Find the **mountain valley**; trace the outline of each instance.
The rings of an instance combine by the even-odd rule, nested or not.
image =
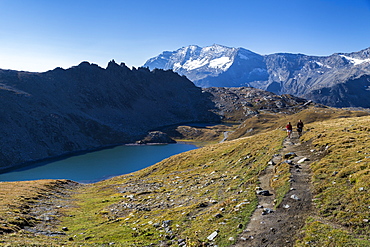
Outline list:
[[[263,69],[267,58],[251,52],[233,49],[228,51],[230,56],[235,55],[257,66],[241,76],[252,80],[247,84],[200,88],[187,78],[167,69],[129,68],[112,60],[105,69],[86,61],[68,69],[57,68],[43,73],[0,70],[0,95],[2,102],[0,125],[2,130],[1,167],[3,171],[37,160],[128,143],[169,143],[174,141],[197,142],[200,148],[172,156],[154,165],[136,172],[90,184],[83,184],[68,180],[47,180],[8,182],[0,182],[0,246],[262,246],[370,246],[370,203],[368,195],[369,188],[370,160],[369,138],[370,111],[333,108],[319,102],[336,98],[334,91],[351,106],[358,98],[367,102],[366,93],[359,97],[353,96],[367,85],[367,76],[360,74],[366,70],[367,53],[334,55],[333,59],[341,59],[352,76],[353,95],[347,95],[347,85],[331,85],[329,89],[317,88],[322,94],[313,94],[307,99],[283,93],[284,86],[278,87],[271,81],[270,87],[278,94],[257,88],[273,77]],[[215,73],[221,82],[227,77],[225,73],[237,65],[224,57],[224,48],[219,46],[208,48],[220,56],[210,59],[194,45],[191,52],[203,56],[202,60],[187,64],[185,68],[194,68],[213,60],[207,74]],[[286,69],[276,68],[287,84],[294,73],[286,71],[297,63],[307,68],[310,63],[305,55],[276,54],[269,64],[281,59]],[[303,135],[299,138],[295,127],[292,138],[287,138],[285,127],[288,121],[294,125],[300,118],[305,123]],[[164,53],[162,60],[154,59],[155,64],[165,66],[169,53]],[[202,83],[210,78],[194,70],[192,76],[200,76]],[[301,93],[305,90],[295,84],[291,89]],[[364,67],[351,70],[352,63]]]
[[[247,129],[251,122],[262,127],[252,135],[239,133],[225,141],[170,157],[155,165],[134,173],[91,184],[83,184],[62,180],[45,180],[25,182],[0,182],[2,200],[0,204],[1,235],[0,242],[5,246],[93,246],[97,245],[138,246],[263,246],[267,243],[288,246],[366,246],[370,245],[368,220],[370,216],[368,207],[369,203],[367,195],[370,151],[367,145],[370,120],[368,113],[343,110],[325,107],[309,107],[294,114],[270,113],[275,118],[266,123],[267,113],[246,119],[238,128]],[[294,134],[292,139],[287,139],[282,127],[288,121],[296,122],[299,118],[306,121],[305,132],[301,139]],[[270,227],[256,232],[250,223],[256,213]],[[267,189],[267,182],[273,208],[262,207],[265,196],[259,192]],[[308,179],[300,180],[295,176],[304,171]],[[312,193],[312,200],[304,198],[307,189]],[[294,195],[299,199],[290,199]]]

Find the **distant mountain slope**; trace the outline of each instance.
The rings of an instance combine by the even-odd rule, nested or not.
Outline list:
[[[281,53],[262,56],[242,48],[231,48],[219,45],[214,45],[206,47],[190,46],[171,52],[166,51],[156,57],[149,59],[143,66],[151,69],[158,68],[169,69],[186,76],[198,86],[205,87],[232,87],[249,86],[273,92],[279,94],[289,94],[313,100],[326,105],[340,107],[370,107],[370,47],[359,52],[347,53],[337,53],[330,56],[311,56],[300,54]]]
[[[310,101],[290,95],[279,95],[259,89],[248,87],[231,88],[223,87],[211,87],[202,89],[212,95],[212,100],[215,104],[217,110],[216,113],[222,117],[224,121],[232,121],[241,122],[247,119],[262,113],[277,113],[292,114],[300,111],[308,107],[308,106],[317,105]]]
[[[0,170],[25,162],[66,154],[71,152],[94,149],[115,144],[134,142],[144,137],[148,131],[167,125],[188,122],[199,122],[218,121],[219,117],[209,111],[214,107],[214,103],[208,99],[208,95],[186,78],[170,71],[157,70],[151,71],[143,68],[130,70],[123,64],[119,65],[112,61],[105,70],[96,65],[84,62],[77,66],[65,70],[60,68],[42,73],[35,73],[6,70],[0,70],[0,97],[2,105],[0,109],[0,129],[1,135]]]

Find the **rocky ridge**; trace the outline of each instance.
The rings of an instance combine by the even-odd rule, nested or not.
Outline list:
[[[194,85],[191,81],[170,71],[157,70],[151,71],[145,68],[129,69],[123,64],[119,65],[112,60],[105,69],[87,62],[83,62],[77,66],[66,69],[57,68],[43,73],[36,73],[6,70],[0,70],[0,96],[2,102],[0,126],[1,134],[0,170],[13,167],[28,162],[85,150],[92,150],[103,147],[125,143],[133,143],[145,137],[148,132],[163,126],[188,122],[202,122],[219,121],[219,116],[209,111],[214,108],[214,104],[202,90]]]
[[[318,105],[309,100],[307,100],[290,95],[278,95],[270,92],[255,88],[247,87],[230,88],[224,87],[213,87],[209,88],[205,88],[202,90],[212,95],[211,99],[215,104],[215,112],[222,117],[223,121],[232,121],[241,122],[249,118],[262,113],[278,113],[293,114],[311,105]]]

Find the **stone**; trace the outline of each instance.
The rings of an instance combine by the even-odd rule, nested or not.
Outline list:
[[[162,222],[162,227],[168,227],[172,222],[172,220],[166,220]]]
[[[297,195],[293,194],[294,195],[291,195],[290,199],[291,197],[291,199],[299,201],[300,199]]]
[[[267,190],[260,190],[262,191],[258,191],[257,194],[258,195],[268,196],[273,195]]]
[[[275,165],[275,162],[272,160],[271,159],[268,163],[268,165]]]
[[[262,214],[262,215],[266,215],[274,212],[272,209],[268,208],[264,208]]]
[[[299,164],[306,162],[304,161],[309,161],[309,159],[305,157],[301,159],[296,163],[300,163]]]
[[[203,202],[201,203],[196,207],[200,208],[203,208],[208,206],[208,204]]]
[[[288,159],[289,158],[296,157],[297,156],[294,152],[291,152],[284,154],[284,158]]]
[[[294,163],[293,162],[292,160],[286,160],[281,163],[286,163],[290,165]]]
[[[251,204],[248,202],[242,202],[234,207],[238,208],[241,207],[244,205]]]
[[[222,214],[218,213],[213,217],[218,218],[222,218],[224,216]]]
[[[62,227],[63,232],[64,231],[68,231],[69,230],[68,227]]]
[[[208,240],[212,241],[217,237],[218,233],[218,231],[214,231],[214,232],[210,234],[207,238]]]

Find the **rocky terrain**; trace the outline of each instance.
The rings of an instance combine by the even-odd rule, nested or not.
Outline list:
[[[251,218],[251,220],[247,227],[239,237],[238,241],[233,246],[253,246],[257,247],[270,246],[294,246],[294,243],[308,216],[313,211],[312,198],[311,177],[310,164],[321,159],[323,154],[319,149],[312,153],[310,146],[306,143],[302,144],[299,140],[298,136],[295,132],[292,138],[286,138],[283,143],[283,147],[280,151],[271,161],[269,165],[259,177],[260,185],[258,192],[258,205]],[[281,200],[278,207],[276,207],[278,197],[276,191],[271,182],[277,179],[284,169],[288,169],[290,173],[290,185],[289,192]]]
[[[161,129],[170,136],[176,139],[191,141],[209,142],[226,140],[229,135],[235,136],[244,127],[238,127],[238,125],[248,119],[255,117],[259,117],[270,118],[272,124],[274,122],[270,116],[277,118],[280,116],[293,114],[311,106],[324,107],[310,101],[290,95],[279,95],[259,89],[248,87],[233,88],[225,87],[213,87],[209,88],[203,88],[203,91],[210,95],[210,99],[214,102],[215,107],[212,111],[220,116],[224,124],[222,125],[213,126],[210,124],[202,126],[192,125],[168,126]],[[255,130],[260,126],[250,126]],[[256,133],[250,129],[249,135]],[[245,132],[240,135],[246,135]],[[236,130],[236,134],[232,134]],[[246,126],[242,124],[241,126]]]
[[[214,104],[205,93],[186,78],[170,71],[156,70],[151,72],[147,69],[142,68],[130,70],[124,64],[118,65],[112,60],[105,69],[84,61],[77,66],[66,69],[57,68],[43,73],[34,73],[18,71],[0,70],[0,96],[2,104],[0,111],[1,146],[0,159],[0,170],[36,160],[62,155],[85,150],[92,150],[107,146],[136,142],[147,136],[148,132],[164,126],[189,122],[217,122],[221,119],[209,110],[214,109]]]
[[[310,105],[318,105],[310,101],[290,95],[277,95],[273,93],[259,89],[248,87],[229,88],[225,87],[212,87],[202,89],[211,94],[211,98],[216,107],[215,112],[222,117],[223,121],[232,121],[241,122],[251,117],[264,113],[280,113],[291,114],[302,110]]]
[[[280,53],[265,55],[261,55],[242,48],[231,48],[216,44],[208,47],[190,46],[184,47],[172,52],[167,51],[147,61],[143,66],[151,69],[158,68],[169,69],[186,76],[198,86],[203,87],[239,87],[246,86],[258,88],[279,94],[289,94],[314,101],[322,104],[337,107],[370,107],[370,47],[361,51],[349,53],[338,53],[327,56],[312,56],[301,54]]]

